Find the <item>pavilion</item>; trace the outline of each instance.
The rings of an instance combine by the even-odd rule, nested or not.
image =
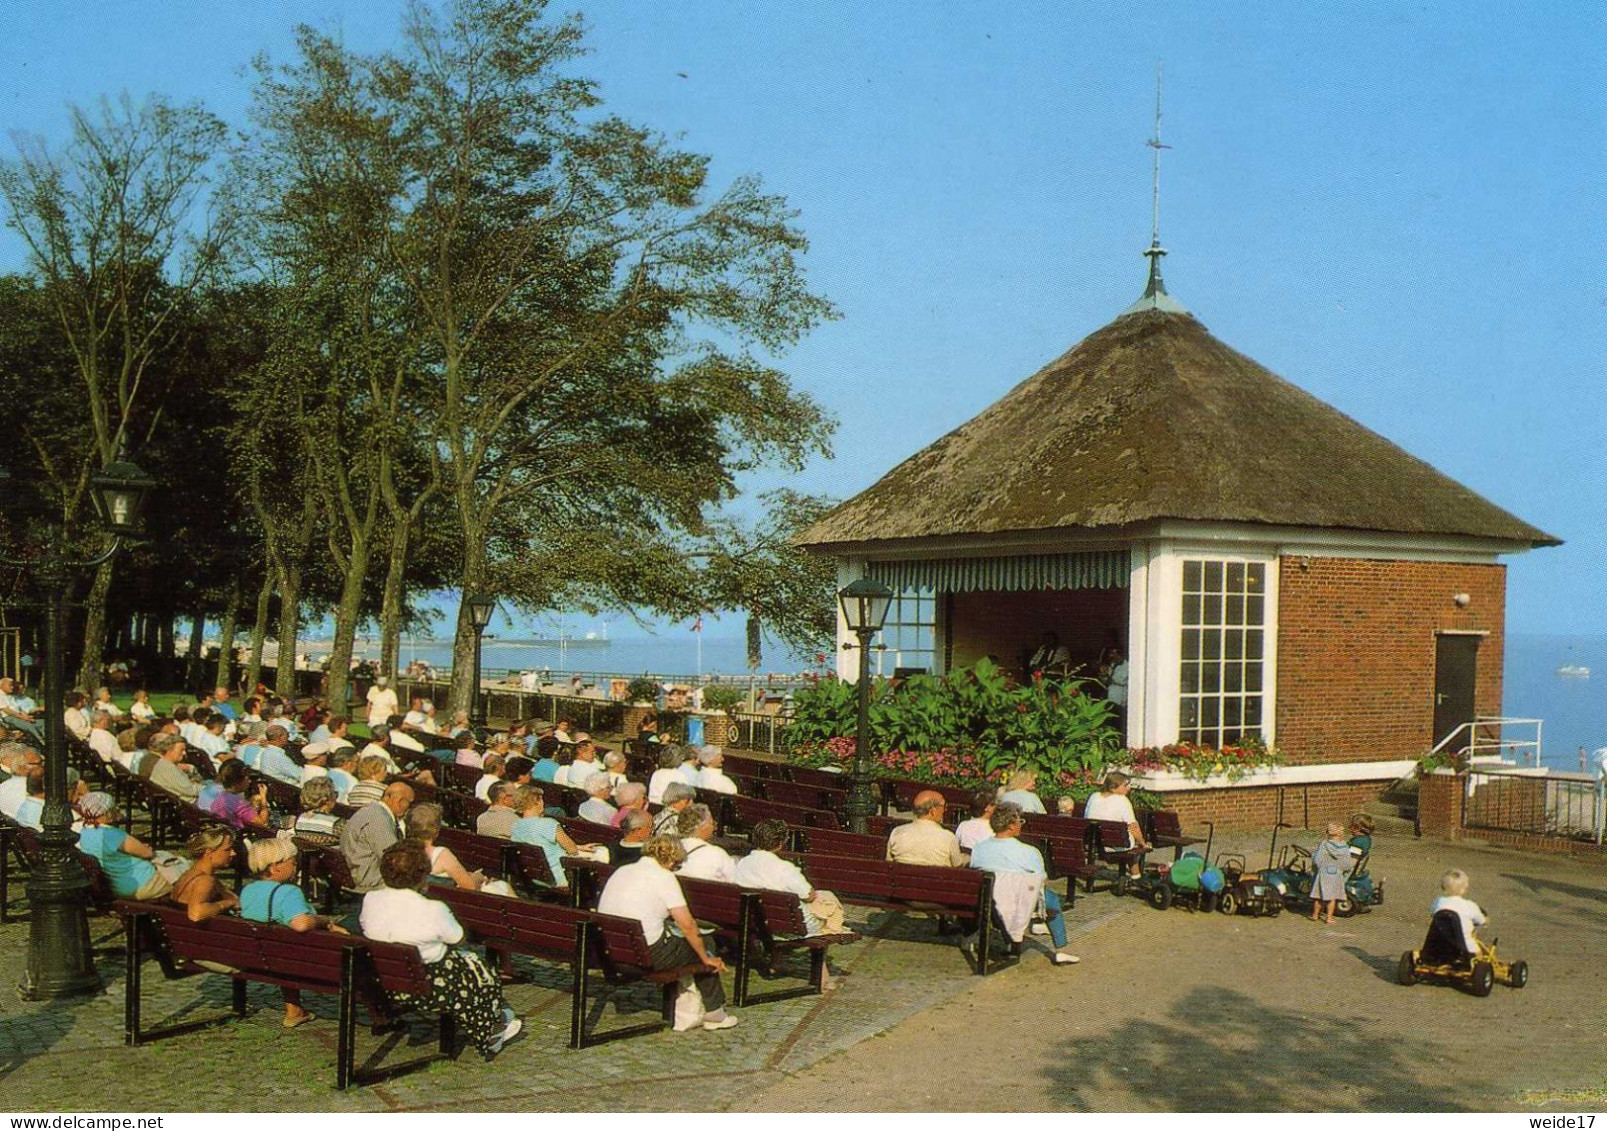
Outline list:
[[[989,655],[1019,672],[1044,631],[1053,630],[1088,675],[1106,647],[1122,646],[1130,661],[1127,743],[1135,748],[1186,742],[1218,748],[1257,733],[1282,751],[1288,764],[1237,782],[1150,781],[1193,815],[1281,819],[1292,786],[1305,804],[1331,813],[1376,797],[1440,739],[1477,717],[1500,715],[1505,597],[1504,556],[1560,543],[1216,339],[1164,288],[1154,243],[1148,285],[1138,302],[968,422],[916,453],[802,533],[800,544],[836,560],[841,585],[868,574],[898,593],[884,629],[882,667],[943,672]],[[839,624],[838,672],[856,678],[857,640]]]

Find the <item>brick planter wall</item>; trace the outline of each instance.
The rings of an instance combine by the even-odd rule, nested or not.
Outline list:
[[[1433,773],[1420,779],[1418,791],[1418,824],[1421,836],[1444,839],[1454,839],[1460,828],[1462,792],[1466,781],[1458,775]]]
[[[1267,829],[1280,820],[1305,828],[1320,828],[1329,821],[1344,822],[1367,803],[1376,800],[1392,783],[1392,779],[1324,784],[1168,791],[1158,794],[1161,809],[1177,810],[1183,827],[1188,828],[1206,820],[1213,821],[1218,829]]]
[[[1479,646],[1475,703],[1479,714],[1500,714],[1504,632],[1505,566],[1495,565],[1287,556],[1280,563],[1277,689],[1277,742],[1291,764],[1416,758],[1432,746],[1436,631],[1487,631]],[[1466,592],[1471,599],[1466,609],[1455,606],[1453,595]]]
[[[1462,822],[1466,777],[1447,773],[1436,773],[1419,780],[1419,827],[1421,836],[1447,840],[1476,840],[1492,845],[1542,853],[1567,855],[1607,861],[1607,849],[1594,843],[1567,838],[1515,831],[1463,827]],[[1520,788],[1503,793],[1503,804],[1511,797],[1513,805],[1528,806],[1530,791]],[[1508,784],[1523,787],[1530,783],[1520,781]]]

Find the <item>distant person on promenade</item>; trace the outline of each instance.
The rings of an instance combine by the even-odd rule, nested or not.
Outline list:
[[[389,680],[381,675],[369,689],[366,696],[368,708],[368,721],[370,728],[387,724],[390,717],[398,712],[399,704],[396,692],[389,685]]]

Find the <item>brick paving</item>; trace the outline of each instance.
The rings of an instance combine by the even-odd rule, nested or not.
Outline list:
[[[246,1019],[133,1049],[123,1046],[123,958],[108,954],[99,963],[108,990],[95,998],[54,1005],[21,1001],[13,985],[0,986],[0,1068],[10,1103],[43,1111],[283,1110],[300,1111],[705,1110],[733,1105],[920,1012],[972,989],[976,983],[952,938],[939,938],[930,919],[850,907],[849,925],[868,936],[858,944],[832,949],[835,986],[826,994],[746,1007],[737,1028],[719,1033],[657,1033],[577,1052],[567,1048],[570,1004],[566,971],[521,959],[518,968],[531,979],[508,987],[507,998],[525,1020],[525,1034],[489,1065],[470,1047],[457,1058],[378,1085],[337,1092],[332,1085],[336,1032],[334,999],[309,995],[306,1002],[321,1020],[293,1031],[282,1029],[280,996],[272,987],[251,985]],[[144,970],[146,1024],[154,1026],[227,1008],[230,983],[222,976],[205,976],[168,983],[149,960]],[[600,1024],[604,1029],[647,1019],[656,1011],[657,992],[646,986],[609,990]],[[433,1028],[417,1023],[406,1038],[375,1038],[359,1025],[359,1063],[390,1041],[381,1063],[394,1063],[432,1050]],[[1080,901],[1067,920],[1074,938],[1143,905],[1098,894]],[[1020,967],[991,975],[990,979],[1050,976],[1044,951],[1030,948]],[[19,969],[27,938],[26,922],[0,926],[0,945]],[[122,936],[114,918],[91,920],[97,946],[118,946]]]

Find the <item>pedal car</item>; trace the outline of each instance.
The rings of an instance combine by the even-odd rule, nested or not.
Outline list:
[[[1220,870],[1208,866],[1208,857],[1191,851],[1182,854],[1175,862],[1149,865],[1147,861],[1139,876],[1128,881],[1127,891],[1144,899],[1157,909],[1165,910],[1175,905],[1198,911],[1209,911],[1215,908],[1218,895],[1223,890],[1223,877]],[[1207,854],[1214,834],[1214,823],[1205,821],[1208,827]]]
[[[1464,987],[1475,996],[1488,996],[1497,980],[1515,989],[1522,989],[1528,982],[1528,967],[1525,961],[1506,962],[1498,957],[1495,938],[1488,943],[1475,937],[1476,950],[1471,953],[1467,951],[1459,918],[1455,911],[1443,910],[1434,915],[1422,948],[1403,952],[1398,967],[1398,981],[1405,987],[1424,980],[1440,981]]]
[[[1217,909],[1225,914],[1244,914],[1259,917],[1275,917],[1283,911],[1283,899],[1277,889],[1265,879],[1263,873],[1247,871],[1243,855],[1234,853],[1224,853],[1217,858],[1217,867],[1223,873],[1224,887],[1217,901]]]
[[[1288,844],[1279,854],[1277,844],[1279,830],[1293,825],[1280,821],[1273,829],[1267,869],[1261,873],[1262,878],[1277,890],[1288,907],[1302,911],[1309,908],[1314,875],[1309,851],[1300,845]],[[1364,854],[1354,864],[1346,880],[1346,896],[1336,902],[1335,911],[1339,917],[1348,917],[1368,910],[1383,903],[1384,880],[1375,880],[1366,870],[1370,854]],[[1276,855],[1277,865],[1272,864]]]

